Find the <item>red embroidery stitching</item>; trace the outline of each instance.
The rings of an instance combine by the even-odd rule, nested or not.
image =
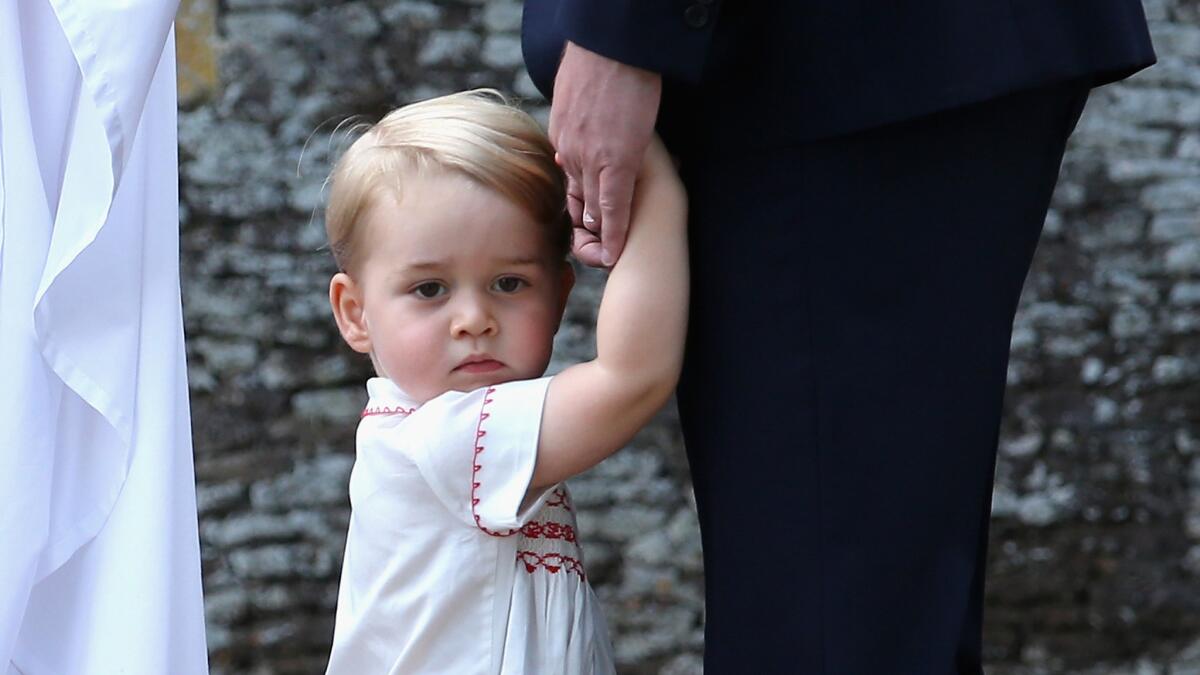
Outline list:
[[[522,527],[520,531],[523,536],[528,539],[536,539],[540,538],[562,540],[572,543],[577,543],[576,532],[572,526],[555,522],[541,522],[533,521]]]
[[[539,566],[553,575],[561,570],[577,574],[581,580],[587,581],[582,562],[575,558],[555,553],[539,554],[533,551],[523,550],[516,553],[517,560],[523,563],[527,572],[533,574]]]
[[[476,524],[479,529],[489,535],[499,537],[506,537],[518,533],[520,529],[511,529],[505,532],[494,531],[482,525],[481,518],[477,512],[476,507],[480,500],[476,495],[476,491],[482,483],[476,477],[482,466],[479,455],[486,449],[482,441],[487,432],[483,428],[483,422],[491,416],[486,411],[486,406],[494,400],[489,397],[495,392],[495,387],[489,387],[485,393],[477,427],[471,481],[471,509]]]
[[[544,506],[548,507],[555,506],[559,506],[569,511],[573,511],[573,509],[568,495],[565,489],[560,487],[553,490],[552,493],[552,497],[545,502]]]
[[[365,408],[360,417],[380,415],[402,414],[407,416],[413,413],[416,409],[415,407],[406,409],[400,406],[393,407],[395,408],[387,407]]]

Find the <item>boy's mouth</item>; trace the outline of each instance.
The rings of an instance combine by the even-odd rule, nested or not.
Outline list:
[[[486,355],[470,356],[453,369],[459,371],[470,373],[485,373],[493,371],[503,367],[503,363]]]

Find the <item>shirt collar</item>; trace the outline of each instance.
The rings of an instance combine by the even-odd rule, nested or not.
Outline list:
[[[412,413],[416,408],[420,407],[420,403],[406,393],[388,378],[374,377],[367,380],[367,388],[369,399],[366,407],[362,413],[362,417],[377,415],[407,415]]]

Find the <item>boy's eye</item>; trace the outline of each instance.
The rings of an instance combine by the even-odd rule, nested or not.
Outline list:
[[[439,296],[446,291],[445,286],[437,282],[425,282],[412,289],[418,296],[427,299],[431,299]]]
[[[523,280],[517,277],[505,276],[495,281],[493,285],[494,289],[504,293],[514,293],[528,284]]]

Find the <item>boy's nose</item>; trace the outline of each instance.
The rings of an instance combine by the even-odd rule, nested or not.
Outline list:
[[[485,303],[474,300],[464,300],[460,305],[451,324],[451,330],[454,337],[492,335],[498,331],[498,325],[492,313]]]

